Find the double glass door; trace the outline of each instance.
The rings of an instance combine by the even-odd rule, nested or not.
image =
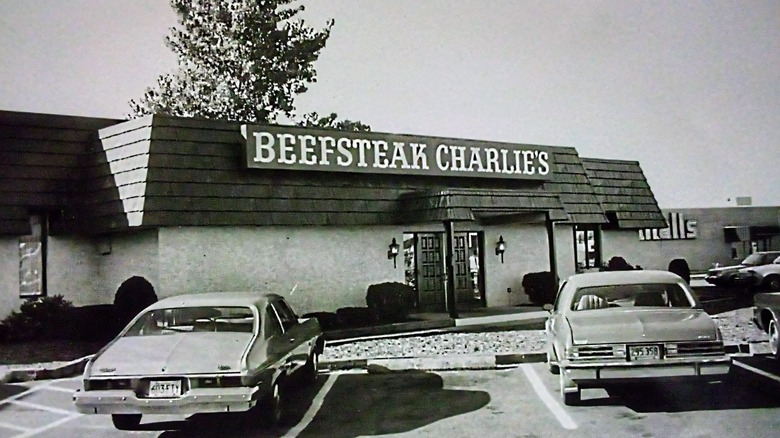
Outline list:
[[[416,287],[418,302],[418,312],[442,312],[447,310],[446,301],[446,239],[444,233],[410,233],[405,235],[405,259],[407,283]],[[452,250],[453,255],[455,294],[458,307],[471,307],[484,305],[483,294],[484,283],[481,250],[482,232],[455,232],[453,236]]]

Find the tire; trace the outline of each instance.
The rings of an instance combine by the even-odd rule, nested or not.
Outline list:
[[[554,375],[559,375],[560,373],[560,369],[558,365],[554,363],[553,356],[550,349],[547,353],[547,363],[549,372]]]
[[[773,292],[780,291],[780,276],[774,275],[769,277],[765,280],[766,289],[771,292]]]
[[[780,360],[780,332],[778,332],[778,326],[777,321],[773,318],[770,322],[767,332],[769,336],[769,341],[770,349],[772,354],[776,359]]]
[[[319,354],[315,351],[313,351],[305,365],[303,369],[304,373],[304,379],[307,383],[311,384],[315,383],[318,375],[319,359]]]
[[[112,422],[115,428],[119,430],[133,430],[137,428],[140,424],[142,414],[111,414]]]
[[[286,424],[288,417],[286,403],[286,397],[283,391],[283,384],[279,378],[272,386],[271,393],[267,401],[266,411],[267,421],[271,426],[282,426]]]
[[[559,379],[560,387],[560,393],[562,402],[567,406],[571,406],[578,405],[581,400],[581,392],[580,388],[575,385],[575,391],[566,391],[567,388],[571,388],[571,381],[565,378],[565,373],[560,369]]]

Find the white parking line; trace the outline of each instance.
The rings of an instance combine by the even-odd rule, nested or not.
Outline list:
[[[73,414],[73,411],[66,410],[47,406],[45,405],[18,400],[14,400],[7,403],[10,404],[28,408],[36,410],[46,411],[62,415],[69,415]]]
[[[13,438],[29,438],[39,434],[43,432],[54,428],[74,419],[82,416],[82,414],[76,413],[69,416],[64,417],[61,419],[38,428],[31,430],[19,435],[14,436]]]
[[[76,391],[73,389],[62,387],[51,385],[47,386],[44,386],[39,389],[43,390],[60,392],[72,394]]]
[[[576,429],[578,426],[563,408],[546,389],[540,378],[533,369],[531,364],[521,364],[520,367],[523,371],[537,394],[542,401],[551,412],[565,429]]]
[[[24,432],[31,430],[30,428],[26,427],[3,422],[0,421],[0,428],[4,428]]]
[[[313,400],[311,405],[300,422],[288,431],[282,438],[288,438],[297,437],[311,422],[321,407],[325,397],[335,382],[338,377],[328,374],[327,379],[325,383]]]
[[[762,370],[746,364],[739,361],[733,360],[732,364],[739,366],[745,369],[778,382],[780,382],[780,377],[777,376]]]

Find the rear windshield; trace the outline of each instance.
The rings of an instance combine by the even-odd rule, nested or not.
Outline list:
[[[690,308],[695,306],[695,302],[688,292],[679,284],[671,283],[645,283],[641,284],[610,285],[579,288],[576,292],[571,305],[571,310],[587,310],[602,309],[612,307],[667,307]]]
[[[140,336],[157,335],[186,332],[253,332],[255,318],[250,307],[194,307],[159,309],[149,311],[144,314],[131,327],[124,336]]]

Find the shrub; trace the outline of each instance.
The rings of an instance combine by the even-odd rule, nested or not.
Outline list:
[[[322,330],[324,331],[331,330],[339,328],[339,321],[336,313],[330,312],[313,312],[302,315],[303,318],[316,318],[318,321]]]
[[[617,271],[634,270],[634,267],[627,262],[623,257],[618,256],[614,256],[608,261],[605,271]]]
[[[522,285],[531,302],[535,304],[553,304],[557,293],[558,281],[550,271],[529,273],[524,276],[522,280]]]
[[[413,287],[399,282],[383,282],[385,283],[374,284],[369,286],[367,292],[366,299],[368,307],[376,320],[383,322],[399,322],[407,320],[409,313],[413,310],[415,303],[415,291]]]
[[[682,258],[678,258],[671,261],[668,266],[668,271],[676,274],[682,278],[686,283],[690,284],[690,279],[691,275],[689,266],[686,260]]]
[[[338,323],[340,327],[350,328],[355,327],[362,327],[372,325],[375,321],[372,313],[367,307],[347,307],[343,308],[339,308],[336,312]]]
[[[4,327],[5,335],[8,341],[56,340],[69,339],[73,337],[73,307],[71,302],[59,295],[26,300],[20,307],[20,311],[14,311],[1,323]]]
[[[116,319],[114,306],[111,304],[104,304],[100,305],[91,305],[79,307],[74,307],[72,311],[73,319],[73,332],[75,340],[88,341],[109,341],[118,334],[122,327],[118,327]]]

